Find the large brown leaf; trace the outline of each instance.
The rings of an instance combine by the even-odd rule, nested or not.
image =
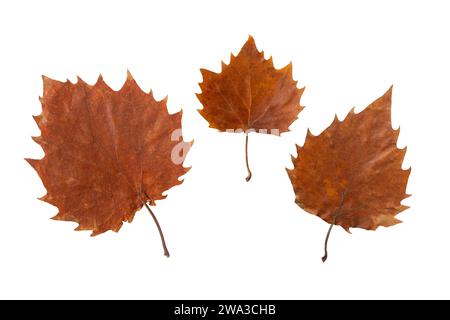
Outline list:
[[[203,82],[199,84],[202,92],[197,95],[204,108],[198,112],[209,122],[211,128],[215,128],[221,131],[246,132],[246,156],[248,169],[248,158],[247,154],[248,142],[248,132],[253,131],[264,133],[273,133],[277,134],[288,131],[288,128],[297,117],[299,113],[303,108],[299,103],[304,89],[297,89],[297,82],[292,79],[292,63],[279,70],[274,68],[272,58],[266,60],[263,53],[257,50],[254,40],[251,35],[237,56],[231,55],[229,66],[222,62],[222,72],[218,74],[208,70],[202,69]],[[248,181],[252,175],[249,169]]]
[[[298,157],[293,159],[294,168],[288,171],[296,196],[296,203],[306,211],[319,217],[331,224],[329,231],[334,224],[342,226],[347,231],[352,227],[374,230],[380,226],[388,227],[401,222],[394,217],[408,207],[401,204],[402,200],[409,196],[405,193],[410,170],[402,170],[402,163],[407,149],[397,149],[398,129],[393,131],[391,123],[391,87],[384,95],[372,103],[362,112],[355,114],[353,109],[342,122],[336,116],[333,123],[318,136],[313,136],[309,130],[303,147],[297,146]]]
[[[44,93],[41,99],[42,113],[38,116],[34,117],[41,131],[41,136],[33,138],[44,149],[45,155],[41,160],[27,159],[40,176],[47,191],[46,195],[40,199],[58,207],[59,212],[53,219],[78,222],[77,230],[92,230],[92,237],[111,229],[117,232],[125,221],[131,222],[136,212],[149,202],[153,206],[156,200],[166,198],[161,194],[168,189],[181,183],[179,177],[189,170],[181,165],[189,145],[181,140],[181,112],[169,114],[166,107],[166,99],[158,102],[154,99],[152,93],[143,93],[129,72],[126,82],[119,91],[113,91],[100,77],[94,86],[89,85],[80,79],[75,85],[68,81],[64,83],[44,77]],[[159,230],[159,225],[152,213]]]

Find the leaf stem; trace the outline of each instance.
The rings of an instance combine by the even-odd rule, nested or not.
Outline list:
[[[330,226],[326,235],[324,246],[324,256],[321,258],[323,263],[324,262],[328,259],[327,258],[328,254],[327,247],[330,234],[332,229],[335,224],[336,219],[336,215],[333,219],[332,225],[331,223]]]
[[[344,201],[345,195],[347,191],[347,189],[341,193],[341,200],[339,205],[335,212],[333,214],[333,219],[331,224],[326,235],[325,241],[324,244],[324,256],[320,259],[322,259],[322,262],[325,262],[327,260],[328,254],[327,247],[330,234],[333,227],[336,223],[336,219],[340,214]]]
[[[249,167],[248,156],[248,133],[246,133],[245,150],[246,167],[247,167],[248,174],[246,178],[247,183],[251,178],[252,177],[252,173]]]
[[[163,233],[160,225],[156,217],[150,208],[150,207],[145,201],[144,204],[147,209],[151,215],[156,225],[159,232],[163,248],[164,252],[164,254],[166,257],[170,257],[170,255],[166,245]]]

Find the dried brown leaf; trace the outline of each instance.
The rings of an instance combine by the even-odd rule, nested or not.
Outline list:
[[[342,122],[336,116],[333,123],[318,136],[313,136],[309,130],[303,147],[297,146],[298,157],[293,159],[294,168],[288,172],[296,197],[296,203],[307,212],[318,216],[332,225],[341,225],[347,232],[351,228],[361,228],[373,230],[380,226],[388,227],[401,222],[394,216],[408,208],[400,202],[409,196],[405,193],[410,170],[402,170],[402,163],[407,149],[397,149],[398,129],[393,131],[391,123],[391,88],[383,96],[376,100],[363,111],[357,114],[352,110]]]
[[[163,192],[180,183],[179,177],[185,174],[189,169],[181,166],[189,145],[181,140],[181,112],[171,114],[167,113],[166,99],[158,102],[153,97],[152,93],[143,93],[129,72],[126,82],[119,91],[112,90],[100,77],[95,85],[91,86],[80,79],[74,84],[68,81],[64,83],[44,77],[44,93],[41,99],[42,113],[38,116],[34,117],[41,131],[41,136],[33,138],[43,149],[46,155],[41,160],[27,159],[39,175],[47,191],[46,195],[40,199],[57,207],[60,212],[52,219],[78,222],[77,230],[92,230],[92,237],[111,229],[117,232],[125,221],[131,222],[136,212],[149,202],[153,206],[156,200],[164,199]],[[185,154],[178,154],[178,162],[173,160],[172,150],[180,150],[180,143]]]
[[[293,121],[297,119],[299,113],[303,108],[299,103],[304,89],[297,89],[297,82],[292,79],[292,63],[279,70],[274,68],[272,58],[266,60],[263,53],[257,50],[254,40],[251,36],[236,57],[232,55],[228,66],[222,62],[222,71],[218,74],[208,70],[202,69],[203,82],[199,84],[202,92],[197,95],[204,108],[198,112],[209,122],[211,128],[215,128],[221,131],[247,132],[254,131],[262,133],[281,133],[286,132]],[[246,158],[247,156],[248,134],[246,140]],[[249,170],[248,181],[251,175]]]

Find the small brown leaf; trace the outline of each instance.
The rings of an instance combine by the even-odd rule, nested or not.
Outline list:
[[[342,122],[335,117],[333,123],[318,136],[313,136],[309,130],[303,147],[297,146],[298,157],[293,159],[294,169],[288,171],[296,197],[296,203],[306,211],[319,217],[331,224],[326,240],[327,244],[329,233],[334,224],[342,226],[347,231],[355,227],[374,230],[379,226],[391,226],[401,222],[394,217],[408,207],[401,204],[402,200],[409,196],[405,193],[410,170],[402,170],[402,163],[407,149],[397,149],[398,129],[393,131],[391,123],[391,87],[384,95],[372,103],[363,111],[357,114],[352,111]]]
[[[251,36],[236,57],[231,54],[230,65],[222,64],[222,72],[218,74],[201,68],[203,82],[199,84],[202,92],[197,95],[204,108],[198,112],[209,122],[211,128],[215,128],[221,131],[246,132],[246,160],[248,172],[247,182],[252,175],[248,167],[248,132],[253,131],[264,133],[273,133],[277,134],[289,131],[289,127],[303,108],[299,103],[303,90],[297,88],[297,82],[292,79],[292,63],[279,70],[274,68],[272,58],[266,60],[263,53],[257,50],[254,40]]]
[[[146,202],[154,206],[154,200],[164,199],[163,192],[168,189],[183,182],[177,179],[189,170],[181,165],[190,144],[183,142],[181,135],[181,111],[172,115],[167,112],[166,99],[158,102],[154,99],[152,93],[146,94],[140,89],[129,72],[126,82],[119,91],[113,91],[100,77],[94,86],[89,85],[80,79],[75,85],[68,81],[64,83],[44,77],[44,91],[42,99],[42,114],[35,117],[42,135],[33,139],[43,148],[45,155],[42,160],[27,159],[40,176],[47,191],[46,195],[40,199],[58,207],[59,213],[52,219],[78,222],[77,230],[92,230],[92,237],[111,229],[117,233],[124,221],[131,222],[136,212],[146,205],[156,222],[162,238],[166,256],[168,254],[159,225]],[[181,146],[185,154],[171,154]]]

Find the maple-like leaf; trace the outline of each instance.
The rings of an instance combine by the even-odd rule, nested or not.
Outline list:
[[[336,116],[333,123],[318,136],[313,136],[309,130],[303,147],[297,146],[298,157],[293,159],[294,168],[288,172],[296,197],[296,203],[306,211],[319,217],[331,224],[325,242],[325,262],[327,255],[327,245],[329,234],[333,225],[341,225],[346,231],[355,227],[374,230],[379,226],[389,227],[400,222],[395,216],[409,207],[401,204],[402,200],[409,196],[405,193],[410,170],[402,170],[402,163],[407,149],[397,149],[397,140],[400,129],[393,130],[391,123],[391,104],[392,86],[383,96],[376,100],[360,113],[354,114],[354,108],[342,122]]]
[[[263,52],[258,52],[253,38],[249,35],[249,38],[237,56],[231,55],[229,66],[222,62],[222,71],[218,74],[208,70],[202,69],[203,82],[199,84],[202,92],[197,95],[204,108],[198,112],[209,122],[209,127],[228,132],[246,132],[245,153],[248,173],[247,182],[252,178],[248,163],[248,133],[252,131],[262,133],[273,133],[277,134],[288,131],[288,128],[297,117],[299,113],[303,108],[299,103],[304,89],[297,89],[297,81],[292,80],[292,64],[290,63],[285,67],[278,70],[274,68],[272,58],[265,60]]]
[[[34,118],[41,131],[41,136],[32,138],[44,149],[45,157],[39,160],[27,159],[39,175],[48,193],[40,199],[57,207],[59,211],[53,219],[78,222],[77,230],[92,230],[92,237],[111,229],[117,233],[124,221],[131,222],[136,212],[144,205],[148,208],[158,228],[163,244],[165,255],[169,256],[159,224],[147,203],[155,205],[154,201],[166,198],[161,193],[183,181],[178,179],[190,169],[183,167],[182,163],[190,144],[182,141],[181,132],[181,112],[169,115],[166,105],[166,99],[158,102],[153,97],[152,93],[143,93],[129,72],[126,82],[119,91],[112,90],[100,76],[96,84],[92,86],[79,79],[75,85],[68,81],[64,83],[43,76],[44,90],[42,99],[42,113]]]

